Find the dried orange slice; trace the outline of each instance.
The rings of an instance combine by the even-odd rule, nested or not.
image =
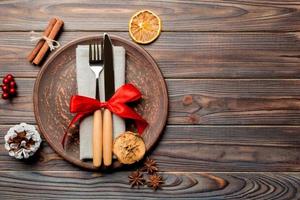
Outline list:
[[[129,32],[132,39],[136,42],[142,44],[147,44],[152,42],[160,35],[161,29],[161,21],[159,17],[154,13],[148,10],[142,10],[133,15],[129,23]]]
[[[127,132],[120,134],[114,141],[113,148],[113,152],[121,163],[126,164],[132,164],[142,159],[146,151],[146,147],[142,137],[135,133],[127,131]]]

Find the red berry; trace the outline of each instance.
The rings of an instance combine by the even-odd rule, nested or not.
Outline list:
[[[9,94],[7,93],[3,93],[2,96],[3,99],[8,99],[9,98]]]
[[[5,78],[4,77],[3,82],[5,85],[9,84],[10,80],[9,82],[9,79]]]
[[[9,80],[10,81],[8,82],[13,81],[14,78],[12,74],[7,74],[5,78]]]
[[[15,81],[11,81],[9,84],[11,88],[15,88],[16,86],[16,82]]]
[[[11,95],[15,95],[16,93],[16,89],[15,88],[11,88],[9,91],[10,96]]]
[[[9,87],[7,85],[3,85],[2,88],[3,93],[4,92],[8,92],[9,91]]]

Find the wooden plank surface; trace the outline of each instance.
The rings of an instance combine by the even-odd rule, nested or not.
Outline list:
[[[239,1],[232,0],[228,1],[209,0],[189,1],[176,0],[168,1],[157,0],[153,1],[137,1],[109,0],[101,1],[87,0],[83,1],[79,0],[65,0],[45,1],[16,0],[12,1],[2,1],[0,4],[0,30],[6,31],[35,30],[43,30],[45,26],[44,22],[49,20],[51,16],[59,16],[66,22],[65,31],[90,30],[107,30],[127,31],[129,18],[137,11],[143,9],[148,9],[153,10],[162,18],[164,31],[277,31],[299,31],[300,2],[296,0],[290,1],[279,0],[279,1],[268,0],[262,1],[257,0]]]
[[[143,46],[151,55],[155,59],[166,78],[253,78],[262,78],[266,79],[279,78],[300,78],[300,36],[299,32],[287,33],[201,33],[197,32],[193,33],[181,32],[165,32],[152,44]],[[30,65],[25,59],[27,55],[33,47],[34,44],[29,41],[29,32],[0,32],[0,61],[1,65],[0,76],[10,73],[14,73],[17,77],[36,77],[40,68]],[[63,32],[58,41],[63,45],[79,37],[90,35],[102,34],[102,32]],[[129,36],[127,32],[112,32],[112,34],[118,35],[130,40]]]
[[[166,79],[168,87],[170,106],[168,120],[168,124],[191,124],[214,125],[298,125],[300,122],[300,79],[275,79],[273,80],[265,79],[186,79],[182,80],[178,79]],[[18,85],[19,96],[11,101],[6,101],[0,98],[0,121],[4,124],[13,124],[21,122],[35,123],[32,98],[33,87],[35,78],[17,78],[16,81]]]
[[[300,156],[300,64],[300,2],[293,0],[240,0],[187,0],[122,1],[124,0],[85,1],[75,0],[36,1],[28,0],[9,0],[0,2],[0,77],[12,72],[17,78],[19,96],[11,101],[0,100],[0,199],[125,199],[157,199],[300,199]],[[42,31],[51,17],[59,15],[65,22],[64,30],[59,39],[62,45],[82,36],[100,34],[107,32],[129,39],[128,32],[128,23],[130,16],[138,10],[147,8],[155,11],[163,20],[163,33],[153,44],[143,46],[157,62],[162,71],[168,86],[170,105],[168,124],[161,139],[150,155],[157,161],[165,179],[164,190],[153,192],[146,187],[139,190],[129,188],[127,181],[128,171],[105,174],[84,171],[70,164],[57,155],[44,141],[42,147],[34,157],[27,161],[18,161],[8,156],[4,148],[4,135],[11,125],[23,122],[35,124],[32,101],[32,92],[35,79],[40,68],[31,65],[24,59],[33,46],[29,41],[29,30]]]
[[[164,132],[163,136],[151,154],[152,157],[157,160],[161,171],[167,172],[174,171],[186,172],[205,171],[210,171],[214,172],[223,171],[279,171],[300,171],[299,153],[300,149],[300,126],[265,126],[261,127],[243,126],[236,127],[226,126],[173,126],[169,125]],[[4,140],[2,139],[5,133],[9,129],[9,125],[1,125],[0,130],[0,170],[9,171],[30,171],[34,170],[39,171],[82,171],[82,169],[73,166],[64,160],[59,156],[44,142],[40,150],[34,158],[28,161],[18,161],[13,158],[7,156],[7,152],[4,148]]]
[[[16,199],[98,199],[157,199],[155,198],[169,199],[252,199],[256,198],[261,199],[299,199],[300,177],[300,173],[202,173],[162,173],[165,180],[164,188],[155,192],[146,187],[139,189],[131,189],[127,182],[127,178],[128,174],[120,172],[115,174],[103,175],[97,173],[77,172],[0,172],[0,184],[1,192],[0,194],[1,200]]]

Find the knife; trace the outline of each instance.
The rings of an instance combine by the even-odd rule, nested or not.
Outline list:
[[[104,79],[105,97],[105,101],[108,101],[113,95],[115,91],[114,71],[113,60],[113,48],[111,40],[109,36],[105,32],[104,37]],[[104,109],[103,114],[103,162],[105,166],[110,166],[112,162],[112,137],[113,139],[112,133],[113,129],[112,118],[112,114],[108,109]]]

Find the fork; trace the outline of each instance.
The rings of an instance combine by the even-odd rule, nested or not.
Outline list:
[[[102,145],[103,141],[102,124],[102,114],[100,109],[94,112],[93,125],[93,164],[96,168],[101,166],[102,158]],[[99,88],[99,75],[103,68],[101,65],[103,64],[103,45],[101,44],[95,43],[89,45],[89,64],[91,69],[94,73],[96,78],[96,99],[100,101]]]

